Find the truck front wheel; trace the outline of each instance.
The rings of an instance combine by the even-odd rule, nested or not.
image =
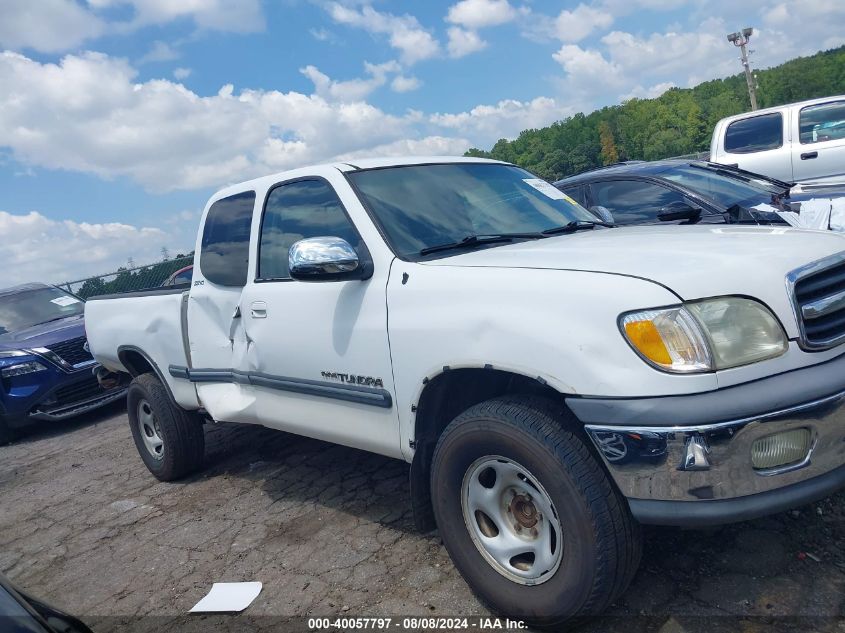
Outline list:
[[[164,386],[154,374],[146,373],[134,378],[129,386],[127,396],[128,416],[135,445],[144,463],[152,474],[161,481],[174,481],[200,468],[204,457],[204,432],[199,417],[176,406],[171,400]]]
[[[478,404],[461,414],[445,429],[434,451],[431,486],[435,517],[445,545],[456,566],[478,597],[496,612],[542,626],[555,626],[570,618],[600,613],[627,588],[639,562],[641,547],[639,530],[627,507],[581,439],[563,427],[552,408],[542,400],[526,398],[500,398]]]

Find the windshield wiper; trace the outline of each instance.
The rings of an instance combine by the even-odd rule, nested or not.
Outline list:
[[[437,252],[465,248],[473,248],[477,246],[494,243],[505,242],[509,242],[518,239],[539,239],[545,236],[543,233],[503,233],[501,234],[477,235],[468,235],[459,241],[432,246],[421,249],[418,254],[422,256]]]
[[[598,226],[613,228],[617,226],[616,224],[598,221],[572,221],[564,225],[544,230],[542,234],[546,236],[553,235],[571,233],[582,230],[591,230]]]
[[[79,312],[75,314],[70,314],[59,316],[52,318],[39,322],[34,325],[41,325],[57,321],[63,320],[67,318],[75,316],[79,316]]]

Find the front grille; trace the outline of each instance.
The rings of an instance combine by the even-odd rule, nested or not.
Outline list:
[[[83,348],[86,343],[86,338],[83,336],[47,346],[47,348],[60,357],[63,361],[72,366],[82,363],[93,361],[92,355]]]
[[[794,300],[802,337],[802,347],[813,350],[827,349],[845,341],[845,263],[843,254],[832,258],[820,261],[795,272],[789,277],[793,284]]]
[[[96,396],[105,394],[105,390],[99,385],[96,377],[92,375],[84,380],[75,382],[71,384],[58,388],[54,393],[55,403],[51,403],[51,408],[57,406],[64,406],[87,400]]]

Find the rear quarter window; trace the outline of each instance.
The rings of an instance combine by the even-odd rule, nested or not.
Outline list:
[[[780,148],[783,144],[783,118],[780,112],[737,120],[729,124],[725,136],[725,151],[732,153],[752,153]]]
[[[206,216],[201,245],[200,268],[206,280],[222,286],[242,286],[246,283],[248,272],[250,229],[256,196],[254,191],[237,194],[217,201],[212,204]]]

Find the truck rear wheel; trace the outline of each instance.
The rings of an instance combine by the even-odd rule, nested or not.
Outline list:
[[[641,544],[640,530],[622,499],[584,443],[574,434],[564,429],[549,405],[540,399],[504,398],[477,404],[459,416],[445,429],[434,451],[431,488],[435,515],[443,541],[460,573],[480,599],[501,615],[520,618],[533,625],[555,626],[571,618],[600,613],[626,589],[639,563]]]
[[[3,445],[9,443],[14,439],[12,430],[11,430],[5,417],[1,412],[0,415],[0,445]]]
[[[154,374],[146,373],[134,378],[129,386],[127,395],[128,415],[131,430],[136,447],[144,463],[152,474],[161,481],[174,481],[200,468],[204,457],[204,432],[199,417],[176,406],[171,400],[164,386]]]

